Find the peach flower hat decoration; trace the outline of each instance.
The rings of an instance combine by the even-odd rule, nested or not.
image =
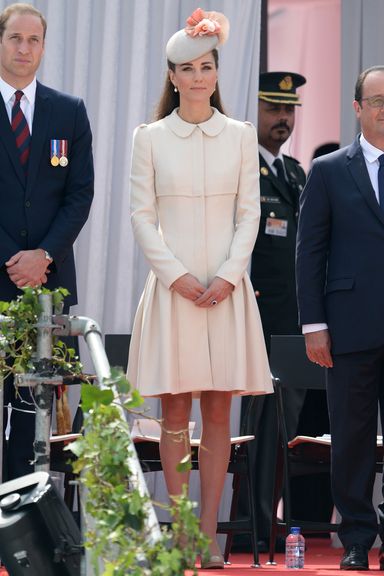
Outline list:
[[[229,33],[229,22],[225,15],[219,12],[206,12],[198,7],[187,19],[185,28],[175,33],[169,40],[166,47],[166,51],[167,59],[174,64],[180,64],[191,61],[202,56],[211,51],[220,45],[224,44],[228,37]]]

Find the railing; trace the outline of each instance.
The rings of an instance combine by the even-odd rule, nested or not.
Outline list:
[[[50,435],[54,386],[62,384],[62,377],[57,375],[50,377],[49,373],[52,366],[52,346],[53,336],[82,336],[86,342],[94,368],[97,379],[96,383],[101,389],[106,388],[104,381],[110,377],[111,373],[109,362],[103,345],[101,331],[97,323],[88,317],[53,314],[52,294],[42,294],[38,296],[41,309],[37,325],[36,372],[29,374],[22,374],[18,379],[18,385],[35,388],[36,415],[35,434],[35,471],[44,471],[49,472],[50,454]],[[146,528],[149,535],[149,541],[155,543],[162,537],[158,521],[150,499],[146,484],[133,442],[129,436],[130,446],[127,455],[127,462],[132,473],[131,483],[139,492],[142,496],[146,496]],[[3,376],[0,371],[0,431],[3,429]],[[126,420],[126,416],[117,391],[112,388],[122,420]],[[82,570],[83,575],[91,576],[86,558]],[[0,475],[2,468],[2,448],[3,434],[0,433]],[[0,324],[10,322],[10,318],[0,315]],[[91,519],[86,518],[86,522]]]

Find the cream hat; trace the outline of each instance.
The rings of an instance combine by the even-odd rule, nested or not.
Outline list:
[[[229,21],[222,13],[216,12],[205,12],[201,8],[197,8],[187,20],[187,26],[183,29],[175,33],[169,40],[166,47],[166,55],[168,60],[174,64],[180,64],[194,60],[209,52],[226,41],[229,33]]]

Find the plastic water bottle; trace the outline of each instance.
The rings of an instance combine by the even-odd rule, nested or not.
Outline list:
[[[290,533],[286,539],[285,554],[285,558],[286,568],[291,569],[300,569],[304,568],[305,539],[301,533],[299,527],[292,527]]]

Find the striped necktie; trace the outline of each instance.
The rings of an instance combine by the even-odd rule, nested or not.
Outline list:
[[[379,165],[378,176],[378,183],[379,199],[380,207],[384,212],[384,154],[383,154],[378,157],[378,158],[380,166]]]
[[[20,155],[20,161],[25,171],[27,171],[28,162],[30,150],[30,143],[31,137],[28,124],[20,106],[20,101],[23,95],[23,91],[17,90],[15,93],[15,100],[12,109],[11,121],[12,129],[15,135],[17,147]]]

